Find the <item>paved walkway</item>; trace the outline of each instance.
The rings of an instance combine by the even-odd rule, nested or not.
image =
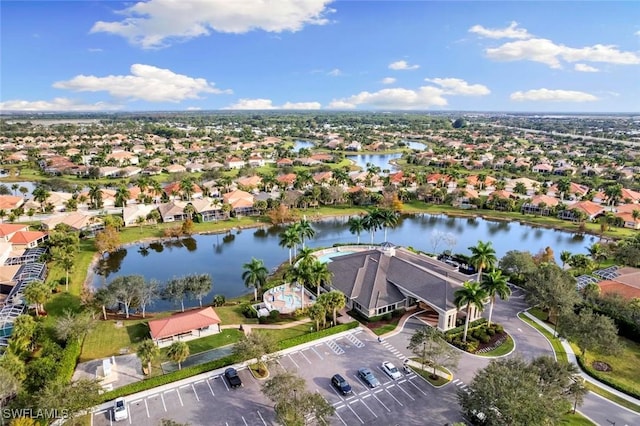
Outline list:
[[[311,318],[307,318],[303,319],[290,322],[283,324],[235,324],[225,325],[221,326],[221,329],[240,329],[244,331],[245,335],[250,334],[253,329],[285,329],[312,322]]]
[[[628,401],[640,406],[640,400],[617,390],[599,381],[583,371],[577,361],[576,356],[572,348],[565,339],[560,338],[562,346],[567,355],[569,362],[575,364],[578,368],[582,377],[587,381],[608,392]],[[524,314],[529,318],[545,329],[554,336],[555,332],[552,327],[525,311]]]

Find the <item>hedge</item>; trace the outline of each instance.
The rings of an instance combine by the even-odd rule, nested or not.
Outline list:
[[[63,350],[59,363],[57,375],[59,379],[65,383],[70,382],[73,376],[79,356],[80,356],[82,347],[77,339],[73,339],[67,343],[67,344]]]
[[[474,329],[478,328],[488,322],[489,321],[485,318],[480,318],[478,319],[473,321],[469,323],[468,333]],[[457,334],[465,332],[464,331],[464,323],[463,325],[456,327],[446,331],[445,334],[452,337]]]
[[[101,395],[101,402],[106,402],[116,398],[136,393],[184,379],[233,364],[240,361],[235,355],[225,357],[194,366],[184,368],[181,370],[153,377],[142,381],[129,384],[105,393]],[[319,331],[288,339],[278,342],[279,350],[285,349],[345,331],[355,328],[360,324],[356,321],[347,324],[343,324]]]
[[[583,359],[581,355],[576,355],[577,361],[580,367],[588,374],[598,380],[619,391],[631,396],[635,398],[640,398],[640,394],[634,390],[627,387],[618,383],[612,382],[606,374],[601,374],[596,370],[585,364]]]
[[[335,326],[330,328],[314,332],[291,338],[280,341],[278,344],[279,351],[302,344],[349,330],[359,326],[359,322],[353,320],[352,322]]]

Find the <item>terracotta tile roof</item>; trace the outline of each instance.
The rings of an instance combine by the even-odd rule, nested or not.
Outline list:
[[[21,245],[27,244],[41,239],[47,235],[46,233],[38,231],[21,231],[14,234],[10,241],[11,243]]]
[[[24,198],[19,196],[4,195],[0,195],[0,209],[5,210],[12,210],[21,206],[24,202]]]
[[[607,281],[602,281],[598,284],[603,294],[618,294],[624,298],[630,300],[636,298],[640,298],[640,289],[626,284],[609,280],[605,280]]]
[[[542,194],[544,195],[537,195],[533,197],[532,198],[530,204],[536,206],[542,203],[546,203],[546,206],[551,207],[555,206],[559,204],[559,200],[557,198],[546,195]]]
[[[584,211],[587,215],[591,217],[600,213],[605,210],[601,205],[594,203],[591,201],[582,201],[571,205],[567,208],[570,210],[578,209]]]
[[[156,340],[170,337],[184,333],[216,324],[220,324],[220,319],[211,306],[203,309],[194,310],[176,314],[169,317],[156,320],[149,321],[149,326],[152,339]]]
[[[5,237],[14,233],[21,231],[28,231],[28,225],[4,223],[0,224],[0,237]]]
[[[291,173],[287,174],[276,176],[276,180],[281,183],[284,183],[291,184],[295,182],[297,177],[295,173]]]

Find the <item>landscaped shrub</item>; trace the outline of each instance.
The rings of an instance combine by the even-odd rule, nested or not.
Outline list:
[[[72,339],[64,349],[58,366],[58,379],[66,383],[66,382],[70,382],[74,373],[77,362],[81,352],[81,345],[76,339]]]
[[[402,316],[405,313],[405,309],[397,309],[392,312],[392,317],[394,318],[398,318]]]
[[[486,344],[487,342],[488,344],[491,339],[491,338],[487,333],[483,332],[481,333],[479,333],[479,335],[477,337],[480,342]]]
[[[329,328],[295,337],[288,339],[283,340],[278,343],[278,346],[280,350],[295,346],[328,336],[352,329],[358,327],[359,323],[357,321],[353,321],[346,324],[342,324]]]
[[[494,329],[496,333],[502,333],[504,330],[503,326],[499,324],[493,324],[492,326]]]
[[[242,305],[241,310],[242,314],[247,318],[257,318],[258,314],[254,307],[251,304],[247,303]]]
[[[389,312],[382,315],[382,320],[387,321],[391,321],[393,317],[391,312]]]
[[[486,328],[486,333],[490,336],[492,336],[496,334],[496,332],[493,326],[491,327]]]
[[[477,328],[483,325],[487,322],[487,318],[480,318],[471,322],[469,325],[469,329],[468,333],[470,333],[472,330]],[[464,321],[462,321],[462,325],[446,331],[445,334],[448,335],[454,335],[465,332],[464,331]]]

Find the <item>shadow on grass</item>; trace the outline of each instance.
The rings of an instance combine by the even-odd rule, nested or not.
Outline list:
[[[146,322],[137,322],[139,323],[128,325],[126,326],[126,330],[129,337],[131,343],[135,345],[148,338],[150,338],[149,330],[148,326]]]
[[[81,309],[81,302],[79,297],[72,295],[68,293],[56,293],[51,299],[45,306],[45,310],[49,316],[59,317],[63,315],[66,310],[69,310],[73,312],[79,312]]]

